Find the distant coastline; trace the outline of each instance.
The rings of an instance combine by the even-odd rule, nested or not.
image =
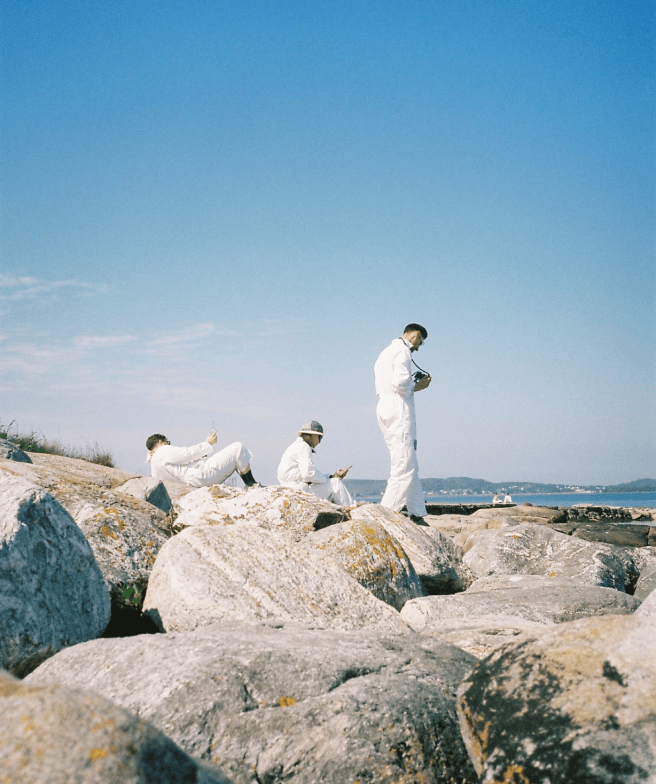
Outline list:
[[[422,479],[421,481],[425,496],[437,499],[441,497],[491,495],[502,492],[517,495],[578,495],[582,496],[603,494],[652,493],[656,492],[656,479],[646,478],[616,485],[594,485],[554,484],[520,481],[491,482],[486,480],[467,477],[450,477],[445,479],[435,478]],[[357,496],[371,496],[382,495],[386,484],[386,480],[372,479],[347,479],[345,482],[351,493]]]

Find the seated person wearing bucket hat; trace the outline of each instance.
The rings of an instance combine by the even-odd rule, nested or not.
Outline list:
[[[316,447],[320,442],[323,436],[323,428],[319,422],[313,421],[306,424],[301,428],[295,441],[287,448],[282,457],[278,470],[278,480],[281,486],[311,493],[316,496],[342,506],[353,506],[354,502],[349,492],[342,481],[350,468],[340,469],[328,476],[320,472],[314,465],[313,456]]]
[[[252,474],[250,467],[251,453],[240,442],[236,442],[221,450],[215,454],[211,454],[217,441],[216,431],[212,431],[202,443],[189,447],[170,446],[170,441],[162,434],[153,434],[146,440],[146,446],[149,451],[147,462],[151,462],[151,475],[155,478],[165,481],[177,481],[193,487],[209,486],[222,483],[235,472],[239,474],[247,487],[259,486]]]

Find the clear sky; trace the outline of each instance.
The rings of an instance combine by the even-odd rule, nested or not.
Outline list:
[[[1,30],[2,259],[0,263],[0,418],[76,446],[97,443],[113,452],[120,468],[144,473],[145,438],[160,431],[178,445],[197,443],[215,426],[222,446],[240,439],[254,452],[254,475],[273,484],[279,458],[305,420],[317,418],[327,431],[316,461],[325,470],[351,464],[353,478],[385,478],[390,460],[376,422],[372,367],[377,355],[411,320],[426,325],[430,339],[415,357],[435,380],[417,399],[420,468],[423,477],[470,476],[488,479],[603,484],[656,476],[654,48],[654,5],[626,0],[375,0],[251,0],[247,3],[216,0],[4,0]]]

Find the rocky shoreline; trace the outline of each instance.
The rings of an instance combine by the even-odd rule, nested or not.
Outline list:
[[[240,490],[223,486],[194,490],[67,458],[33,454],[22,457],[0,443],[0,770],[10,782],[166,782],[440,784],[571,782],[633,784],[656,781],[656,521],[650,511],[591,507],[565,509],[507,505],[469,510],[430,509],[424,527],[372,503],[348,509],[281,487]]]

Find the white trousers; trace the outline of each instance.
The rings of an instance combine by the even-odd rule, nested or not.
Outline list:
[[[239,442],[235,442],[199,463],[192,474],[187,475],[185,483],[195,487],[209,486],[222,483],[236,471],[243,474],[249,467],[252,454]]]
[[[300,482],[298,483],[286,483],[281,485],[297,490],[310,493],[318,497],[341,506],[353,506],[354,502],[352,497],[341,479],[334,477],[329,479],[330,482],[310,484]]]
[[[416,429],[413,399],[409,405],[400,395],[384,395],[379,400],[377,407],[377,419],[390,453],[391,461],[391,471],[381,505],[394,511],[399,511],[406,505],[409,514],[417,515],[423,517],[427,514],[420,479],[416,451]]]

